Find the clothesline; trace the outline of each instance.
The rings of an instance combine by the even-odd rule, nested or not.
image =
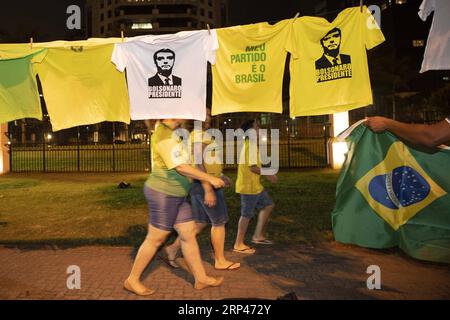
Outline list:
[[[92,39],[76,42],[57,41],[44,44],[45,50],[38,50],[38,43],[31,49],[23,46],[18,48],[25,51],[23,59],[2,61],[6,80],[3,122],[32,116],[39,119],[41,110],[34,73],[39,75],[46,106],[54,131],[85,124],[107,121],[118,121],[127,123],[131,120],[177,118],[202,120],[206,117],[207,61],[213,65],[212,115],[236,112],[257,112],[282,113],[282,82],[287,52],[291,53],[290,113],[291,117],[335,113],[373,104],[365,51],[383,42],[384,36],[379,28],[368,28],[367,20],[372,15],[365,9],[362,15],[358,6],[342,10],[332,27],[325,21],[310,23],[305,20],[293,27],[288,19],[271,26],[264,24],[259,28],[249,25],[211,30],[211,34],[206,30],[189,31],[168,35],[153,35],[122,42],[121,38],[107,39]],[[23,72],[20,78],[15,77],[16,85],[10,79],[19,71]],[[365,28],[365,32],[354,32],[356,24]],[[0,45],[2,50],[9,45]]]
[[[318,15],[319,16],[326,16],[337,13],[338,13],[345,9],[340,8],[342,9],[338,9],[329,11],[325,11],[325,12]],[[378,5],[387,4],[390,2],[386,0],[381,0],[383,1],[378,1],[374,3],[368,4],[364,4],[364,3],[362,4],[368,6],[373,5]],[[281,20],[271,20],[267,21],[269,24],[273,24],[278,22]],[[300,15],[297,17],[301,17],[302,16],[301,13],[299,12]]]

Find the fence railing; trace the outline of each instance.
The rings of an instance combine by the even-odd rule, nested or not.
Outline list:
[[[151,167],[151,154],[150,145],[146,143],[138,144],[127,143],[123,144],[101,144],[83,145],[79,144],[69,145],[52,145],[47,143],[33,144],[19,144],[15,143],[10,145],[11,172],[142,172],[149,171]],[[283,140],[279,142],[279,168],[293,168],[324,167],[328,166],[326,138],[308,138],[304,139]],[[225,169],[237,169],[237,164],[225,164]],[[237,157],[237,151],[234,156]]]

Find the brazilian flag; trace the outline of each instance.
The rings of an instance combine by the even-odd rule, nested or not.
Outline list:
[[[429,261],[450,263],[450,150],[441,148],[434,150],[418,150],[405,144],[389,132],[377,134],[368,129],[365,125],[361,124],[354,129],[346,139],[349,150],[337,184],[336,204],[332,216],[333,230],[336,241],[372,248],[389,248],[397,246],[409,255],[415,258]]]

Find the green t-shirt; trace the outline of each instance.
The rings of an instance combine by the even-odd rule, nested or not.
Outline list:
[[[0,123],[5,123],[19,119],[30,118],[42,119],[42,114],[40,101],[36,79],[36,74],[33,65],[36,62],[40,62],[45,57],[46,49],[33,50],[30,54],[21,56],[8,52],[0,51]]]
[[[157,127],[151,139],[152,161],[152,171],[145,184],[152,189],[171,196],[183,197],[187,195],[189,191],[191,182],[189,178],[178,173],[175,168],[179,165],[184,164],[189,164],[189,156],[181,141],[176,139],[176,135],[173,135],[173,130],[161,122]]]

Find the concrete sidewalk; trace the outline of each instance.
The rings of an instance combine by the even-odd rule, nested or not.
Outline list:
[[[277,246],[258,247],[258,252],[254,255],[247,255],[236,253],[227,253],[228,259],[241,261],[242,269],[235,271],[216,271],[212,266],[212,251],[202,251],[208,273],[212,275],[224,275],[225,283],[219,288],[210,288],[200,291],[193,289],[193,277],[183,269],[171,269],[158,259],[153,262],[144,275],[144,283],[158,292],[147,298],[138,297],[123,290],[121,285],[129,272],[134,258],[134,249],[129,247],[104,247],[96,246],[65,249],[31,249],[0,247],[0,299],[182,299],[238,299],[243,298],[274,299],[294,291],[299,299],[450,299],[450,266],[423,262],[411,259],[396,251],[378,251],[340,245],[335,243],[326,243],[316,247],[298,244],[287,247]],[[369,276],[366,272],[369,265],[378,265],[381,269],[381,290],[368,290],[365,282]],[[81,270],[81,290],[69,290],[65,284],[69,275],[65,272],[70,265],[78,265]]]

